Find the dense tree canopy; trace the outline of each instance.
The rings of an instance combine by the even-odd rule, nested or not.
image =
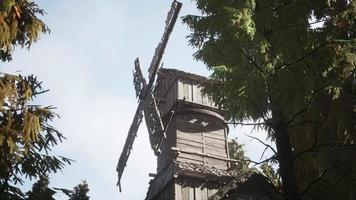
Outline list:
[[[229,0],[225,1],[203,0],[196,0],[197,7],[201,12],[200,16],[193,15],[185,16],[183,20],[193,32],[188,36],[191,45],[197,48],[195,58],[205,63],[212,72],[212,84],[207,87],[205,91],[212,96],[215,102],[228,113],[228,117],[233,121],[255,120],[256,124],[267,130],[271,138],[275,141],[278,153],[276,157],[279,163],[279,172],[282,178],[284,192],[289,199],[308,199],[322,198],[320,195],[328,195],[330,199],[348,198],[352,192],[351,180],[355,180],[356,174],[355,169],[345,166],[355,166],[354,147],[356,136],[355,126],[356,60],[356,2],[345,0],[278,0],[274,1],[254,0]],[[334,189],[329,188],[322,194],[320,184],[326,179]],[[336,175],[346,169],[350,175],[344,179]]]

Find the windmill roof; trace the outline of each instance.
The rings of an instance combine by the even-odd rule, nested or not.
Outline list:
[[[160,193],[162,189],[170,183],[174,178],[178,178],[180,176],[186,176],[196,178],[201,178],[208,181],[223,182],[230,181],[233,177],[237,175],[236,172],[231,171],[217,168],[216,167],[212,167],[186,162],[174,161],[170,164],[152,179],[150,180],[149,185],[150,185],[147,193],[146,200],[154,199],[156,195]]]
[[[177,76],[186,79],[188,79],[199,82],[204,82],[208,81],[208,78],[204,76],[199,75],[187,72],[176,69],[170,68],[160,68],[159,72],[164,74],[167,73],[175,74]]]

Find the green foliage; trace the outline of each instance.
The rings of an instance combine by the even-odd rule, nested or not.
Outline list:
[[[343,0],[290,1],[280,0],[272,1],[252,0],[230,1],[196,0],[197,7],[201,12],[202,16],[188,15],[182,19],[188,25],[192,32],[188,37],[190,44],[198,50],[194,55],[196,59],[205,63],[212,72],[211,83],[205,90],[221,108],[227,112],[228,117],[234,121],[252,120],[265,123],[261,126],[267,130],[271,138],[277,141],[277,147],[283,147],[283,154],[279,148],[278,162],[283,161],[288,165],[294,164],[295,171],[289,166],[284,171],[296,173],[300,194],[306,199],[314,199],[326,197],[330,199],[349,199],[352,192],[352,184],[356,179],[356,171],[354,167],[356,162],[355,150],[356,82],[356,2]],[[322,27],[312,27],[318,23],[322,23]],[[287,135],[281,143],[281,135]],[[286,154],[286,150],[292,152]]]
[[[245,154],[245,150],[243,145],[238,143],[236,143],[238,142],[234,139],[229,142],[229,154],[231,159],[234,159],[238,161],[235,163],[231,163],[231,165],[230,169],[242,174],[243,173],[250,171],[249,165],[250,163],[249,159]]]
[[[69,200],[89,200],[90,197],[88,195],[89,190],[88,185],[86,181],[81,181],[83,182],[74,187],[74,191],[73,192],[70,196]]]
[[[49,32],[49,28],[36,16],[40,15],[44,15],[44,11],[37,6],[33,1],[25,0],[2,0],[0,3],[0,59],[3,61],[7,61],[11,60],[11,55],[15,47],[17,46],[29,48],[32,44],[38,40],[41,34]]]
[[[261,173],[268,178],[271,182],[276,188],[278,190],[282,189],[281,188],[281,183],[280,178],[278,174],[268,162],[263,162],[260,166],[259,168],[253,167],[250,166],[251,162],[250,158],[245,155],[245,151],[244,146],[243,144],[240,144],[234,139],[229,142],[229,154],[231,159],[234,159],[238,161],[235,163],[231,163],[231,165],[230,170],[234,170],[235,171],[239,174],[250,173]]]
[[[24,77],[19,75],[0,74],[0,162],[0,199],[11,199],[16,197],[22,199],[24,196],[23,192],[18,188],[18,184],[24,184],[24,177],[31,179],[36,179],[47,174],[61,170],[65,164],[70,164],[71,160],[67,158],[50,154],[52,148],[64,139],[63,135],[49,124],[57,115],[52,111],[53,107],[44,107],[37,105],[30,105],[33,98],[45,92],[41,87],[41,83],[33,76]]]
[[[281,181],[279,175],[273,168],[273,167],[266,162],[259,167],[264,175],[269,178],[269,179],[270,180],[279,192],[281,189]]]
[[[54,200],[53,194],[57,193],[53,190],[49,188],[49,180],[48,176],[40,176],[39,180],[35,183],[33,184],[32,189],[31,191],[27,192],[27,196],[26,200]]]
[[[34,75],[26,76],[6,74],[0,73],[0,199],[8,200],[20,200],[25,199],[25,194],[18,186],[23,184],[26,178],[31,180],[40,178],[34,185],[32,191],[28,192],[29,199],[52,199],[54,191],[48,188],[49,181],[46,175],[62,169],[65,164],[70,164],[71,160],[61,156],[52,155],[51,152],[54,147],[64,139],[63,135],[49,124],[57,116],[53,111],[54,107],[50,106],[45,107],[38,105],[30,105],[35,97],[45,92],[41,87],[41,83]],[[16,46],[30,48],[31,45],[38,40],[41,34],[49,31],[48,27],[38,18],[38,15],[43,15],[44,11],[37,6],[33,1],[27,0],[2,0],[0,3],[0,61],[10,61],[12,53]]]
[[[322,88],[337,98],[340,87],[355,74],[356,63],[354,31],[355,7],[355,2],[339,8],[336,2],[329,6],[326,1],[305,1],[284,3],[284,1],[221,1],[197,0],[197,6],[202,12],[203,16],[196,16],[190,15],[183,18],[184,22],[191,28],[192,32],[189,36],[190,44],[198,49],[194,57],[206,64],[213,72],[211,78],[215,80],[215,84],[205,90],[214,97],[215,102],[227,111],[231,117],[238,120],[268,118],[271,110],[271,100],[283,108],[283,116],[287,119],[291,118],[293,114],[304,108],[314,92]],[[325,21],[323,28],[311,29],[310,21],[316,12],[316,19]],[[330,14],[330,9],[336,10]]]

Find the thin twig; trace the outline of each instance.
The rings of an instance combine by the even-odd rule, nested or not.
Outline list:
[[[243,125],[250,126],[256,126],[264,125],[268,124],[264,122],[256,123],[250,123],[236,122],[227,122],[227,124],[236,125],[241,125],[245,126]]]
[[[246,136],[256,140],[258,141],[265,146],[269,148],[276,154],[279,154],[277,152],[271,145],[267,144],[261,140],[255,137],[248,135],[245,134]]]
[[[265,75],[266,74],[263,70],[256,62],[253,58],[249,55],[248,54],[244,48],[242,46],[241,49],[242,49],[244,54],[248,59],[259,71]]]
[[[311,96],[303,109],[293,114],[293,115],[289,121],[288,120],[287,125],[290,125],[296,118],[298,116],[303,113],[307,111],[309,107],[313,102],[314,98],[315,98],[316,94],[323,90],[332,83],[329,82],[327,83],[321,87],[312,92]]]
[[[303,197],[312,187],[314,185],[323,179],[325,174],[329,171],[335,167],[333,167],[323,170],[320,176],[309,183],[308,185],[301,194],[301,197]]]
[[[284,64],[277,67],[275,69],[276,73],[279,70],[283,69],[287,67],[298,63],[302,61],[306,58],[310,56],[316,52],[321,48],[326,46],[329,43],[327,42],[315,48],[306,54],[299,58],[289,63]]]

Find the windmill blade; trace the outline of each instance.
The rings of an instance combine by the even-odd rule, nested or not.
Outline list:
[[[122,175],[132,148],[135,138],[136,138],[138,129],[142,121],[143,116],[144,104],[140,97],[140,101],[135,114],[133,121],[128,132],[128,134],[121,154],[117,165],[116,169],[118,173],[118,180],[117,184],[119,187],[120,193],[121,191],[121,185],[120,183]],[[137,58],[135,61],[135,69],[133,74],[134,76],[133,80],[136,92],[136,97],[139,97],[142,92],[143,91],[144,91],[146,86],[146,82],[142,74],[142,71],[140,67],[139,59]]]
[[[142,113],[145,109],[145,117],[147,124],[151,145],[152,149],[157,153],[156,151],[160,142],[160,139],[164,133],[164,129],[162,123],[153,94],[152,93],[155,80],[162,57],[170,35],[172,31],[182,5],[181,3],[174,0],[172,4],[166,20],[166,25],[164,33],[158,46],[155,51],[155,53],[150,65],[149,70],[149,81],[147,85],[143,76],[138,59],[135,60],[134,83],[135,88],[136,92],[136,96],[139,97],[139,104],[136,111],[134,118],[129,130],[124,147],[119,159],[118,164],[116,169],[118,173],[118,184],[121,192],[121,186],[120,181],[134,142],[136,137],[139,126],[141,124],[143,115]]]
[[[154,97],[152,93],[151,91],[150,93],[147,97],[145,102],[144,111],[145,119],[149,135],[150,142],[152,150],[154,151],[155,155],[159,155],[159,149],[160,139],[165,136],[164,135],[165,130],[162,122],[161,117]]]
[[[124,147],[119,159],[116,169],[118,173],[118,180],[117,185],[119,185],[120,193],[121,191],[121,186],[120,181],[129,156],[131,152],[132,147],[135,139],[136,138],[138,129],[142,121],[143,116],[142,112],[143,110],[143,106],[138,106],[132,123],[129,130]]]
[[[155,77],[157,73],[159,66],[170,35],[176,22],[178,15],[183,4],[179,2],[174,0],[171,5],[170,11],[169,11],[165,22],[166,24],[163,36],[162,37],[160,42],[155,50],[155,53],[153,57],[148,72],[149,70],[149,78],[150,80],[148,84],[148,88],[152,89],[152,86],[155,80]]]
[[[152,59],[149,69],[149,81],[147,87],[147,89],[143,91],[143,95],[146,100],[145,107],[145,117],[150,139],[151,147],[154,151],[156,155],[159,153],[158,151],[161,139],[164,135],[164,128],[157,106],[154,96],[152,93],[153,87],[160,63],[170,35],[176,22],[179,13],[182,6],[182,3],[174,0],[171,5],[170,11],[169,11],[165,22],[166,24],[164,32],[160,42],[155,50],[155,53]]]

